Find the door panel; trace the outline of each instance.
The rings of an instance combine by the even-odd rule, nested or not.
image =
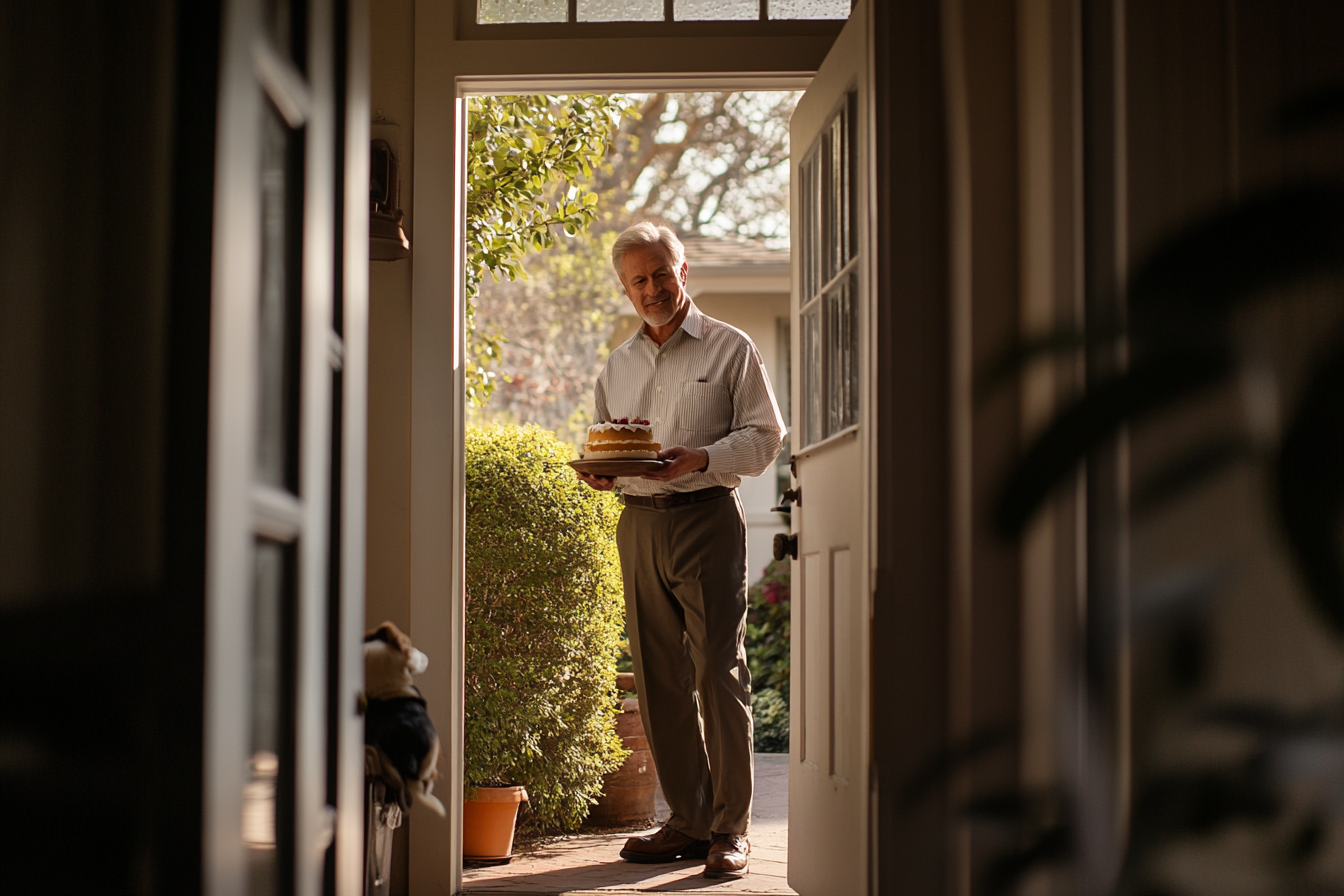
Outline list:
[[[359,663],[361,632],[349,624],[349,603],[363,604],[359,588],[329,590],[329,572],[347,568],[340,557],[342,526],[331,505],[343,485],[333,396],[341,397],[343,376],[363,377],[363,311],[353,307],[356,367],[348,370],[342,289],[336,274],[348,224],[337,212],[341,191],[336,174],[347,134],[336,129],[343,97],[335,82],[347,48],[334,13],[346,0],[231,0],[225,3],[221,56],[212,287],[207,676],[205,893],[233,895],[358,893],[361,842],[347,833],[339,856],[327,856],[336,820],[334,802],[349,816],[362,818],[361,789],[333,786],[328,758],[338,757],[342,780],[354,778],[363,762],[353,694],[358,683],[344,671]],[[368,188],[356,186],[361,210]],[[362,477],[352,483],[362,499]]]
[[[859,4],[797,108],[791,125],[794,280],[792,308],[795,365],[792,431],[795,435],[794,467],[801,499],[793,515],[799,550],[793,655],[795,707],[790,784],[790,884],[802,896],[843,896],[868,892],[869,845],[869,551],[872,481],[866,412],[870,285],[867,214],[868,56],[867,3]]]
[[[790,741],[799,744],[797,759],[813,770],[828,766],[829,760],[826,751],[830,745],[829,717],[825,715],[827,704],[820,696],[829,690],[828,673],[830,664],[829,651],[829,594],[823,591],[822,562],[820,552],[804,554],[801,561],[803,593],[809,597],[798,604],[802,610],[802,622],[796,629],[802,648],[793,667],[801,673],[803,687],[792,689],[796,697],[801,727],[797,738]],[[808,698],[810,694],[820,695],[814,700]]]

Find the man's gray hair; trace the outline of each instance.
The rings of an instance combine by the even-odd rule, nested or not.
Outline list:
[[[665,225],[656,225],[650,222],[639,222],[629,227],[618,236],[612,248],[612,262],[618,276],[623,276],[621,264],[624,256],[629,250],[661,247],[670,258],[674,272],[679,270],[685,259],[684,246],[671,229]]]

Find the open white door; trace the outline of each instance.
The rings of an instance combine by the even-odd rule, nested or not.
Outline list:
[[[872,288],[869,212],[869,3],[860,1],[799,105],[792,119],[793,376],[792,439],[799,505],[792,513],[798,540],[793,572],[792,709],[789,826],[789,883],[802,896],[849,896],[869,892],[869,676],[871,485],[870,299]]]

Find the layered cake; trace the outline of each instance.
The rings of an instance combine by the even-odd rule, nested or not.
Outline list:
[[[649,421],[630,418],[621,418],[611,422],[596,424],[589,427],[584,453],[584,460],[629,459],[657,459],[661,446],[653,441],[653,432]]]

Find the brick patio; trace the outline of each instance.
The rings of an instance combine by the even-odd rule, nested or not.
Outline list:
[[[464,869],[464,889],[469,893],[496,896],[584,896],[588,894],[607,894],[690,891],[741,896],[794,896],[787,882],[788,755],[781,754],[756,754],[755,799],[752,812],[750,873],[740,880],[713,880],[702,877],[703,863],[689,861],[658,865],[643,865],[624,862],[617,854],[629,833],[580,834],[541,844],[517,855],[509,865]],[[659,791],[657,805],[658,819],[665,819],[669,813]]]

